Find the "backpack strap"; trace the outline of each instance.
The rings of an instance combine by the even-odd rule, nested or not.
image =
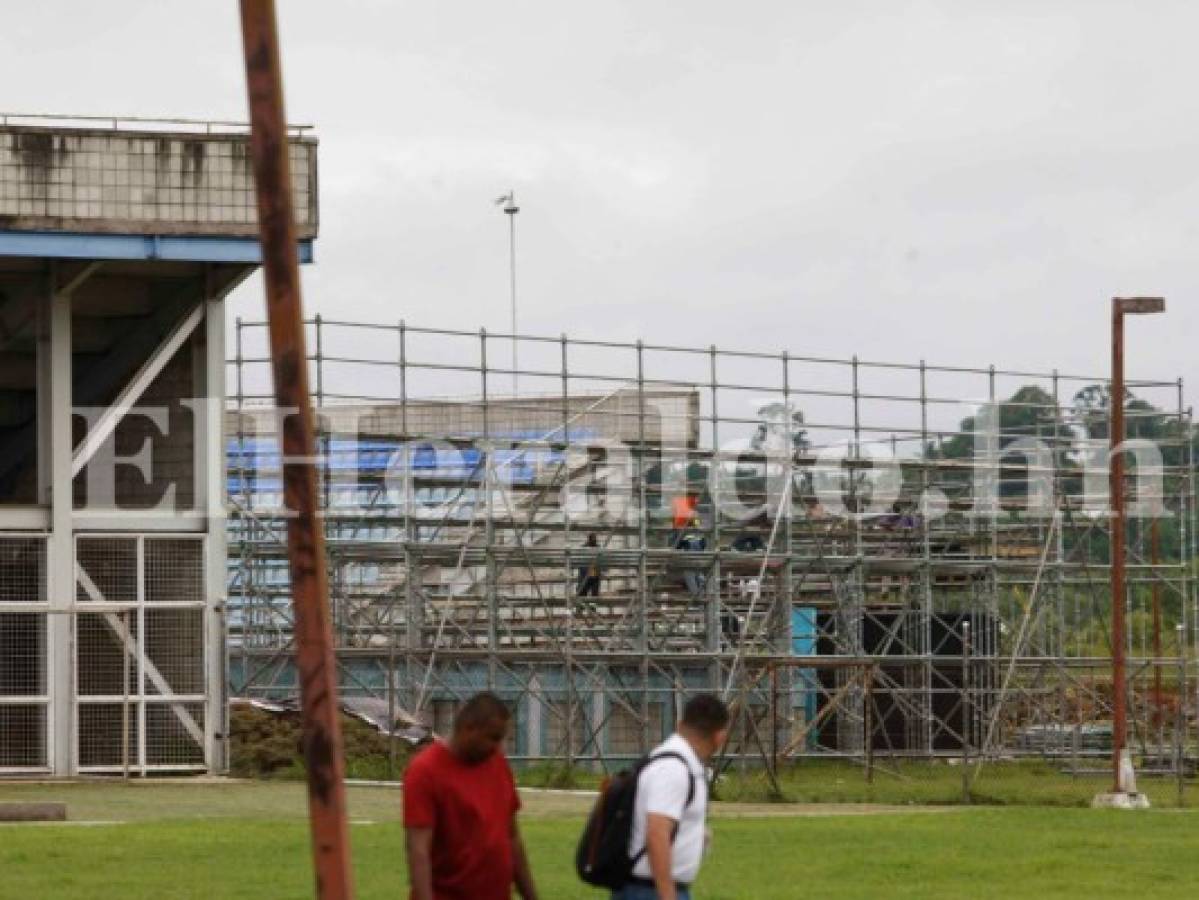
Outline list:
[[[686,759],[678,751],[664,751],[664,752],[648,757],[638,769],[638,780],[642,771],[654,762],[662,759],[673,758],[682,763],[688,777],[688,792],[684,807],[684,812],[688,809],[694,799],[695,791],[695,778]],[[631,858],[631,863],[634,867],[647,852],[648,846],[646,845]],[[682,820],[676,821],[672,830],[671,840],[672,846],[676,838]],[[648,821],[646,826],[648,831]]]
[[[650,758],[654,760],[665,758],[674,758],[682,762],[687,772],[688,778],[688,794],[684,806],[684,812],[690,806],[694,798],[695,792],[695,778],[686,759],[679,753],[675,751],[667,751]]]

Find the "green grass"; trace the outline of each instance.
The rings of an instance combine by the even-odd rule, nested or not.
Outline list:
[[[602,772],[591,771],[580,767],[571,767],[549,763],[532,765],[524,765],[515,770],[519,786],[535,788],[596,790],[602,782],[604,776]],[[623,764],[614,768],[624,768]]]
[[[714,805],[714,846],[696,890],[706,900],[812,897],[861,898],[1119,897],[1133,892],[1152,898],[1191,897],[1199,880],[1199,858],[1192,851],[1199,812],[1171,810],[1130,813],[1025,806],[881,810],[869,807],[820,808],[723,802]],[[295,783],[85,782],[72,784],[0,784],[0,800],[61,799],[68,803],[71,820],[120,820],[112,825],[0,825],[0,898],[69,898],[121,897],[127,900],[311,897],[304,787]],[[361,898],[403,897],[405,890],[399,794],[394,788],[349,788],[356,878]],[[526,793],[523,828],[544,898],[603,898],[576,881],[571,865],[574,843],[590,801],[587,796]]]
[[[762,771],[730,769],[716,785],[720,799],[753,802],[924,804],[962,804],[964,797],[962,767],[941,762],[884,760],[876,768],[872,782],[867,782],[862,766],[836,761],[811,760],[781,770],[778,779],[781,795],[775,795],[773,786]],[[979,805],[1011,805],[1087,807],[1095,794],[1106,789],[1109,779],[1106,760],[1089,762],[1087,766],[1098,773],[1074,776],[1058,766],[1038,761],[989,763],[979,771],[969,787],[970,802]],[[1178,785],[1174,778],[1139,778],[1138,787],[1159,807],[1177,807],[1179,803]],[[1195,805],[1198,799],[1194,779],[1184,783],[1183,805]]]
[[[862,765],[836,760],[806,760],[780,770],[778,780],[779,794],[759,766],[741,770],[735,763],[720,777],[714,794],[721,800],[757,803],[849,803],[951,805],[963,803],[964,795],[961,766],[943,762],[887,760],[880,760],[869,783]],[[969,794],[972,805],[1013,805],[1087,807],[1095,794],[1106,789],[1109,778],[1106,760],[1094,760],[1085,764],[1094,774],[1073,775],[1061,766],[1035,760],[987,763],[972,781]],[[602,776],[586,769],[544,765],[519,769],[518,782],[525,787],[595,789]],[[1159,807],[1177,807],[1180,799],[1175,778],[1140,778],[1138,786]],[[1183,806],[1199,805],[1199,792],[1193,778],[1184,784]]]
[[[1155,898],[1192,897],[1199,874],[1199,863],[1192,851],[1193,814],[1172,812],[1125,813],[1031,808],[1012,808],[807,818],[722,818],[714,820],[715,844],[696,889],[699,897],[756,900],[804,896],[850,898],[1124,897],[1133,892]],[[296,818],[238,817],[151,821],[104,827],[5,826],[0,841],[0,898],[49,898],[299,898],[312,896],[305,824]],[[577,883],[569,863],[581,818],[528,816],[523,825],[543,896],[552,900],[604,896]],[[401,826],[392,821],[351,828],[360,898],[393,898],[405,895]]]

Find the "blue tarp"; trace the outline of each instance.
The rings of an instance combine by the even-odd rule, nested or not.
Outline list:
[[[817,654],[817,612],[813,607],[792,607],[791,626],[791,636],[792,656],[813,656]],[[799,669],[795,707],[804,709],[805,721],[811,722],[818,713],[819,692],[816,671],[812,669]],[[807,737],[809,749],[816,747],[817,735],[813,730]]]

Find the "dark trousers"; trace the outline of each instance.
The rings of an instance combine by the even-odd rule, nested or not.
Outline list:
[[[599,597],[600,582],[601,580],[599,575],[589,575],[586,569],[581,569],[579,573],[576,591],[577,596],[582,597],[590,596],[595,597]]]
[[[641,884],[630,884],[611,893],[611,900],[656,900],[660,896],[654,887]],[[690,900],[691,896],[689,888],[682,888],[676,887],[676,894],[679,900]]]

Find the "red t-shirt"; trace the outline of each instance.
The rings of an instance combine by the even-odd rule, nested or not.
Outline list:
[[[406,771],[403,784],[404,826],[433,828],[431,856],[434,896],[440,900],[510,900],[514,877],[514,865],[511,838],[511,822],[520,805],[512,773],[504,755],[499,750],[482,762],[471,766],[456,758],[444,743],[436,740],[413,759]]]

